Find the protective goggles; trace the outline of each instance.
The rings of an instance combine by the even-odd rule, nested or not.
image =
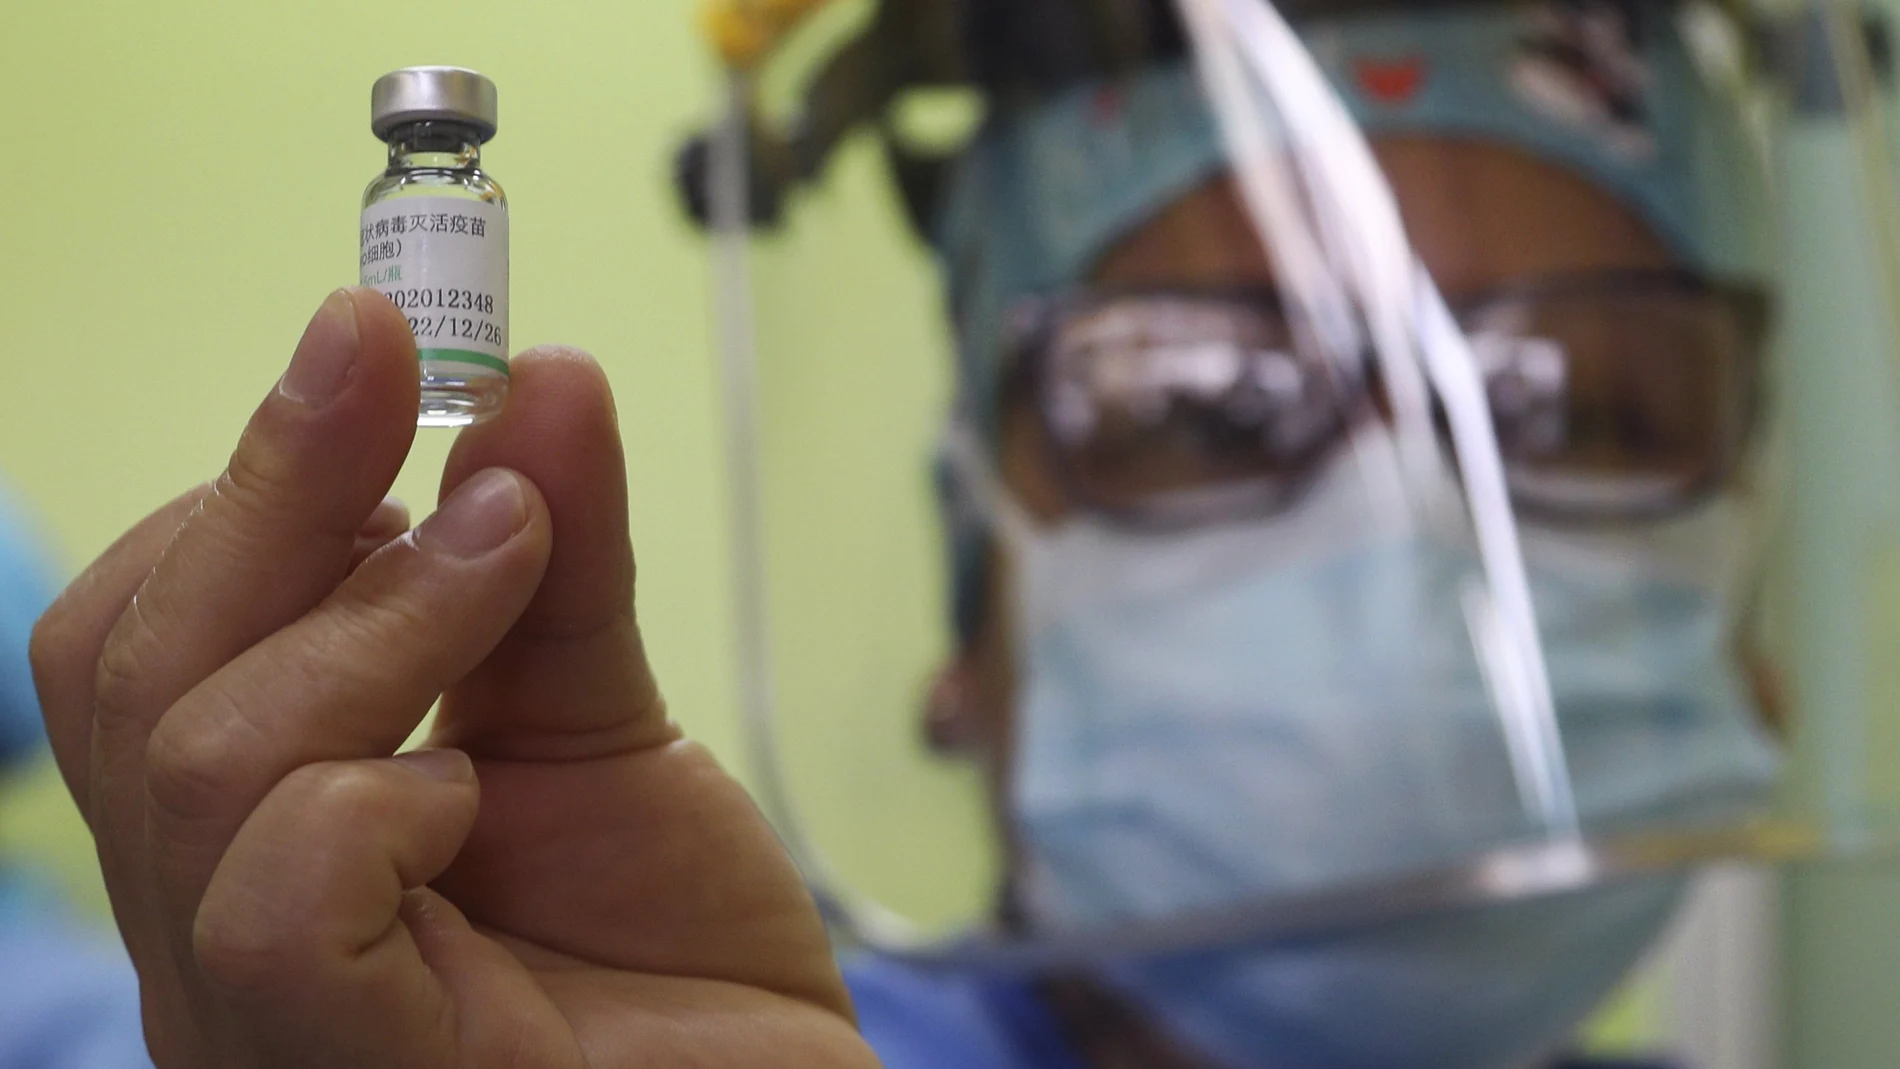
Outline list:
[[[1029,305],[1015,323],[1004,402],[1034,409],[1055,475],[1074,505],[1107,519],[1139,526],[1176,526],[1276,512],[1290,507],[1360,423],[1380,417],[1382,391],[1376,364],[1368,358],[1343,366],[1303,345],[1276,291],[1105,292]],[[1763,357],[1770,299],[1760,287],[1709,281],[1681,271],[1622,271],[1538,278],[1451,302],[1482,370],[1514,505],[1520,513],[1565,523],[1658,519],[1692,509],[1725,486],[1743,462],[1762,415]]]

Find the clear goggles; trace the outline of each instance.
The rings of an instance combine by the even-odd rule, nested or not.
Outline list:
[[[1029,404],[1037,414],[1057,477],[1072,505],[1112,520],[1143,526],[1163,526],[1274,513],[1291,507],[1362,420],[1381,417],[1379,368],[1369,357],[1342,365],[1301,345],[1276,290],[1250,292],[1105,293],[1035,304],[1019,312],[1004,390],[1004,405]],[[1479,364],[1514,507],[1521,515],[1568,524],[1669,517],[1693,508],[1721,489],[1745,459],[1762,415],[1769,296],[1760,286],[1716,284],[1679,271],[1627,271],[1533,280],[1451,302]],[[1442,410],[1434,422],[1449,441]]]

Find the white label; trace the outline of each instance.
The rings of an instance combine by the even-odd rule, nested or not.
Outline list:
[[[361,218],[361,283],[386,295],[407,315],[423,361],[463,364],[505,375],[508,370],[508,218],[504,207],[482,201],[440,196],[419,196],[383,201],[364,209]]]

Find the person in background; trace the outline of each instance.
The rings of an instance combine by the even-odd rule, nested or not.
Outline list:
[[[79,926],[53,894],[17,861],[0,855],[0,1069],[131,1069],[147,1065],[139,1019],[137,983],[121,948]],[[0,493],[0,790],[24,769],[45,756],[46,740],[28,663],[28,641],[34,623],[52,600],[56,585],[53,568],[30,539],[25,519],[11,499]]]
[[[1009,858],[1002,917],[1017,933],[1099,931],[1456,862],[1475,843],[1511,840],[1509,786],[1484,770],[1497,723],[1479,673],[1450,652],[1467,640],[1446,596],[1469,565],[1427,519],[1409,537],[1382,534],[1353,449],[1387,432],[1389,408],[1361,406],[1319,366],[1304,366],[1272,251],[1262,246],[1201,85],[1187,62],[1162,62],[1129,76],[1079,83],[1031,104],[1000,101],[945,176],[930,232],[949,292],[961,374],[946,474],[960,645],[932,692],[927,735],[984,770]],[[1740,109],[1704,79],[1670,5],[1585,2],[1306,6],[1296,26],[1368,136],[1415,248],[1484,364],[1582,823],[1594,832],[1749,812],[1775,784],[1780,761],[1753,650],[1733,643],[1753,579],[1740,555],[1753,539],[1769,272],[1757,251],[1760,157]],[[892,1069],[966,1066],[1520,1069],[1549,1059],[1653,944],[1678,905],[1684,879],[1665,874],[1548,900],[1492,904],[1289,943],[1216,947],[1023,979],[861,958],[846,970],[866,1035]],[[1413,493],[1456,503],[1459,489],[1414,478]]]

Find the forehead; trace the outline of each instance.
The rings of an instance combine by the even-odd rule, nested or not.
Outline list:
[[[1415,249],[1443,290],[1452,296],[1484,290],[1515,279],[1581,271],[1667,267],[1676,262],[1662,240],[1633,210],[1587,178],[1513,148],[1473,139],[1403,135],[1374,138],[1373,149],[1390,182]],[[1091,281],[1102,286],[1214,286],[1272,282],[1271,261],[1260,244],[1231,179],[1223,175],[1180,198],[1110,246],[1091,271]]]

